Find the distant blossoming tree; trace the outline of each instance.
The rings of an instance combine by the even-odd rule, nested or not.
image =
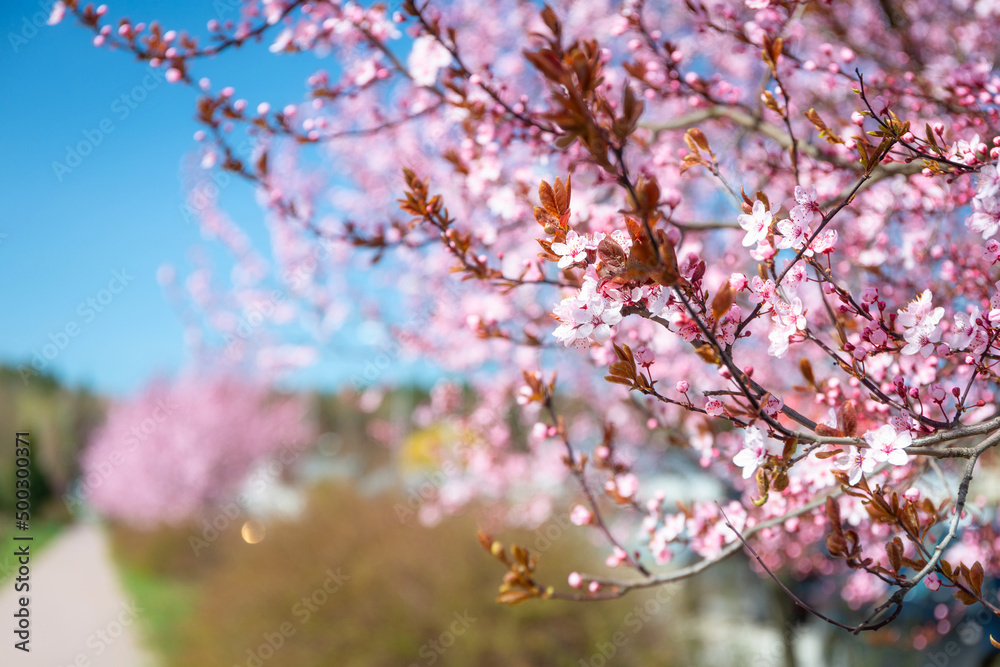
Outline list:
[[[142,525],[183,520],[214,503],[231,500],[237,487],[259,461],[285,448],[296,455],[312,438],[306,406],[297,398],[272,396],[266,385],[229,375],[213,376],[186,376],[171,384],[157,381],[133,399],[111,406],[106,422],[96,431],[81,458],[81,489],[70,499],[86,502],[105,515]]]
[[[998,160],[1000,6],[990,0],[841,2],[777,0],[655,2],[563,1],[542,9],[534,3],[404,1],[399,11],[351,1],[249,0],[220,8],[203,35],[110,17],[107,8],[57,2],[52,22],[69,15],[92,32],[95,45],[126,51],[197,91],[202,176],[192,176],[193,197],[215,173],[235,174],[254,184],[269,215],[270,253],[258,251],[207,195],[192,204],[206,235],[225,244],[236,260],[230,289],[218,284],[207,264],[198,265],[183,287],[202,317],[204,340],[226,340],[229,354],[269,366],[312,362],[316,351],[283,343],[288,324],[298,321],[321,343],[347,318],[374,320],[384,304],[359,292],[359,275],[394,286],[397,298],[382,316],[405,352],[460,372],[479,392],[471,410],[456,387],[442,383],[415,419],[448,424],[454,436],[433,450],[440,463],[456,463],[423,515],[431,519],[477,498],[498,501],[510,522],[541,523],[575,487],[573,521],[602,535],[620,577],[571,573],[568,591],[535,578],[535,555],[481,535],[484,546],[508,568],[499,600],[614,597],[693,575],[746,548],[762,572],[785,566],[794,576],[847,577],[840,591],[859,618],[827,621],[858,632],[891,623],[920,585],[997,612],[993,581],[1000,567],[995,487],[975,486],[980,472],[996,474],[1000,424],[996,390],[1000,327],[1000,178]],[[308,80],[307,102],[255,104],[197,74],[200,62],[260,40],[281,58],[302,52],[331,55]],[[663,482],[663,474],[693,469],[723,483],[717,501],[694,502]],[[914,628],[912,645],[925,647],[938,630]],[[265,313],[252,336],[239,331],[253,313]],[[390,267],[381,273],[366,264],[387,257]]]

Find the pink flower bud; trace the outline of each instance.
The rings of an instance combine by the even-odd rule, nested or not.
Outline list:
[[[573,524],[579,526],[590,525],[593,521],[593,515],[590,510],[582,505],[576,505],[571,512],[570,519]]]
[[[650,349],[644,346],[640,346],[635,352],[635,359],[640,365],[647,366],[651,365],[654,361],[654,354]]]
[[[624,560],[628,557],[626,553],[622,548],[615,546],[613,552],[605,561],[607,566],[613,568],[619,567]]]
[[[47,21],[47,25],[56,25],[63,19],[66,9],[65,3],[60,0],[53,5],[52,8],[51,13]]]
[[[678,381],[675,388],[678,393],[685,394],[689,391],[690,387],[689,382],[682,380]]]
[[[169,68],[166,73],[166,80],[170,83],[176,83],[181,80],[182,76],[181,71],[175,68]]]
[[[571,572],[568,576],[568,583],[571,588],[578,589],[582,588],[583,584],[583,579],[581,575],[577,572]]]

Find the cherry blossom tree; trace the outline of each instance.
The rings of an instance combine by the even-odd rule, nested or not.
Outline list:
[[[96,431],[81,458],[81,486],[67,497],[71,506],[85,502],[106,516],[141,525],[181,521],[216,503],[233,501],[239,485],[258,462],[280,452],[283,465],[294,461],[313,435],[305,405],[299,398],[273,396],[266,384],[229,374],[184,376],[172,383],[155,382],[133,399],[112,405],[105,423]]]
[[[197,92],[201,173],[192,173],[192,193],[220,170],[252,182],[268,215],[269,249],[257,250],[209,196],[192,206],[206,234],[232,251],[233,279],[224,285],[204,263],[180,285],[164,270],[164,284],[191,301],[202,346],[223,345],[234,361],[274,368],[313,363],[316,348],[287,342],[288,324],[298,323],[321,345],[346,319],[384,319],[405,357],[431,359],[477,389],[471,408],[456,385],[442,382],[413,419],[449,427],[433,456],[451,472],[420,516],[429,522],[476,499],[490,501],[508,523],[537,524],[561,510],[603,539],[618,577],[569,573],[568,588],[535,577],[536,555],[481,534],[483,545],[508,568],[498,599],[511,604],[533,598],[601,599],[697,575],[742,550],[764,577],[780,569],[835,581],[857,618],[834,619],[788,589],[798,603],[832,624],[857,632],[879,629],[896,619],[908,598],[921,587],[998,612],[992,581],[1000,569],[996,493],[981,481],[996,471],[1000,425],[996,389],[1000,326],[1000,188],[998,123],[1000,7],[987,0],[932,0],[836,2],[785,0],[642,2],[484,3],[405,0],[398,9],[349,1],[245,0],[193,32],[134,20],[72,1],[56,3],[51,22],[70,17],[92,33],[95,45],[129,53]],[[326,57],[306,82],[306,100],[252,101],[197,74],[203,58],[231,56],[258,41],[279,58],[310,52]],[[690,463],[721,485],[716,500],[694,501],[657,482],[665,473]],[[391,306],[364,289],[357,277],[398,287]],[[242,336],[239,323],[261,311],[267,324]],[[935,638],[933,626],[912,631],[917,649]]]

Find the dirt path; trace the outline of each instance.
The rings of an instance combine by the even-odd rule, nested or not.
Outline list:
[[[69,528],[30,563],[30,653],[13,648],[16,641],[14,613],[19,609],[18,598],[26,594],[14,592],[15,579],[4,581],[0,592],[0,639],[0,665],[16,667],[150,667],[155,664],[148,651],[141,647],[138,624],[142,611],[126,595],[119,584],[104,535],[97,525],[82,523]],[[7,543],[0,548],[14,550]]]

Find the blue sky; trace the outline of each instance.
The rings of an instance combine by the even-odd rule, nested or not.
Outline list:
[[[199,231],[182,217],[181,163],[195,150],[194,91],[151,76],[148,67],[125,54],[92,47],[89,33],[68,20],[55,27],[43,26],[50,1],[0,4],[0,86],[4,93],[0,122],[4,128],[0,166],[0,289],[7,317],[0,327],[0,362],[17,366],[28,364],[38,352],[48,370],[67,382],[118,395],[135,390],[156,374],[171,374],[188,362],[180,319],[154,279],[158,267],[166,262],[185,267],[189,250],[201,241]],[[211,77],[214,88],[229,83],[254,106],[260,101],[285,102],[303,99],[306,75],[332,65],[311,55],[274,58],[262,43],[198,64],[195,75]],[[188,28],[197,35],[224,4],[190,0],[174,3],[135,0],[110,5],[109,15],[144,21],[159,19],[166,28]],[[226,187],[223,202],[230,214],[263,243],[263,217],[248,186],[238,182]],[[327,347],[324,364],[300,376],[296,383],[333,386],[357,371]],[[78,160],[68,152],[82,143],[93,148]]]

